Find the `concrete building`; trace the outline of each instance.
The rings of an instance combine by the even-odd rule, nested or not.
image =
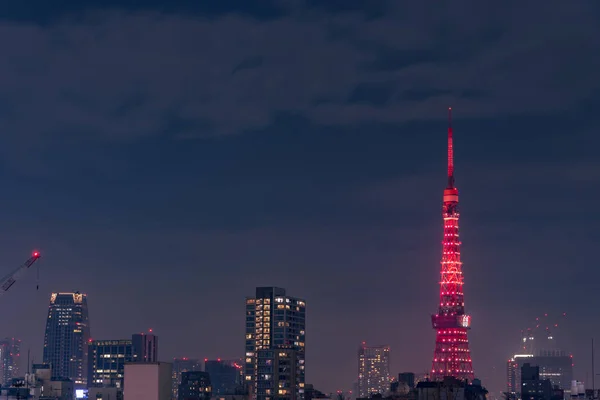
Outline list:
[[[284,288],[270,287],[257,287],[255,297],[246,298],[246,349],[244,367],[244,382],[247,386],[250,397],[259,400],[266,400],[272,398],[296,400],[304,399],[305,371],[305,332],[306,304],[304,300],[288,296]],[[293,374],[277,375],[273,368],[274,363],[289,362],[293,360]],[[256,385],[261,381],[261,386]]]
[[[124,378],[124,367],[126,363],[133,361],[133,349],[131,340],[93,340],[89,343],[88,376],[88,387],[109,387],[123,388]]]
[[[183,358],[176,358],[173,360],[172,379],[172,398],[177,400],[179,387],[181,383],[182,373],[190,371],[201,371],[200,360],[196,359],[192,359],[185,357]]]
[[[528,363],[525,363],[521,368],[521,398],[524,400],[551,400],[553,395],[552,385],[549,379],[540,379],[540,368],[537,366],[532,366]]]
[[[93,400],[123,400],[123,390],[114,386],[106,386],[104,387],[90,387],[88,390],[88,399]]]
[[[21,340],[13,338],[6,338],[0,342],[0,384],[3,386],[9,385],[12,379],[20,376],[20,351]]]
[[[87,383],[88,341],[90,337],[90,332],[87,299],[87,295],[77,292],[72,293],[52,293],[49,307],[44,340],[43,363],[51,365],[53,377],[62,379],[67,378],[72,380],[76,386],[81,386],[85,387]]]
[[[178,389],[178,400],[210,400],[212,394],[211,381],[208,373],[201,371],[188,371],[182,373],[182,381]]]
[[[369,397],[375,394],[384,394],[390,391],[390,350],[389,346],[367,346],[364,341],[358,350],[358,397],[362,398]]]
[[[75,392],[74,384],[69,378],[55,378],[50,365],[46,364],[33,364],[32,373],[27,374],[19,386],[23,386],[29,389],[29,396],[34,399],[55,400],[73,400]]]
[[[507,393],[513,398],[519,398],[521,389],[521,366],[533,357],[533,354],[515,354],[512,358],[508,360],[507,365]]]
[[[125,364],[124,375],[125,375],[123,396],[127,400],[171,400],[172,392],[172,364],[163,362],[133,362]]]
[[[276,349],[260,350],[257,353],[258,376],[256,381],[258,399],[265,399],[274,398],[280,400],[291,400],[304,398],[304,389],[301,398],[298,392],[298,386],[297,382],[299,362],[297,358],[299,353],[293,349],[286,349],[281,347]]]

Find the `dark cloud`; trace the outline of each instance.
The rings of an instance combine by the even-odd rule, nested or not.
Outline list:
[[[441,110],[452,103],[463,116],[495,115],[560,110],[574,106],[598,89],[593,78],[600,60],[596,50],[599,33],[584,4],[549,7],[534,18],[535,9],[521,11],[523,15],[502,12],[511,25],[489,11],[473,21],[459,14],[469,8],[443,9],[451,15],[434,13],[430,22],[410,23],[421,20],[424,10],[403,7],[367,21],[351,9],[332,18],[310,10],[311,22],[295,13],[262,22],[239,13],[208,20],[189,15],[115,11],[89,14],[81,20],[63,19],[47,25],[5,22],[1,26],[5,56],[1,65],[3,130],[44,141],[48,134],[123,140],[166,132],[181,136],[237,133],[270,125],[274,110],[299,112],[317,123],[396,122],[433,118],[431,110]],[[333,27],[354,32],[347,38],[329,35]],[[257,54],[240,59],[241,54]],[[556,27],[549,31],[541,27]]]

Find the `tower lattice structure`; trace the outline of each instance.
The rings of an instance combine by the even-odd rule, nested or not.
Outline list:
[[[438,313],[432,316],[432,325],[436,332],[435,350],[432,365],[431,376],[432,380],[440,380],[447,376],[451,376],[463,380],[472,380],[474,377],[467,333],[470,328],[471,318],[465,312],[463,287],[464,283],[460,253],[458,197],[458,191],[455,186],[454,177],[453,136],[451,122],[451,109],[449,109],[448,144],[448,185],[444,191],[442,212],[444,223],[444,233],[441,266],[440,297]]]

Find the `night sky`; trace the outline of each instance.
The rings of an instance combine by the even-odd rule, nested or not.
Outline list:
[[[446,109],[453,106],[457,186],[460,192],[466,306],[474,321],[470,336],[475,373],[491,391],[505,389],[505,360],[517,351],[520,332],[540,314],[567,312],[567,324],[557,336],[574,355],[577,379],[588,380],[590,338],[598,333],[600,190],[600,2],[594,1],[425,2],[329,0],[215,1],[102,0],[92,1],[3,1],[0,9],[0,251],[4,275],[28,258],[32,249],[40,249],[40,290],[36,291],[36,271],[31,271],[0,299],[1,335],[18,335],[39,363],[50,292],[79,290],[88,294],[93,339],[120,339],[152,327],[160,339],[160,357],[241,358],[244,350],[244,300],[259,286],[280,286],[307,300],[307,382],[324,391],[350,389],[357,376],[357,349],[361,341],[391,345],[393,375],[406,370],[419,373],[429,370],[435,341],[429,315],[437,309],[442,230],[441,203],[445,183]]]

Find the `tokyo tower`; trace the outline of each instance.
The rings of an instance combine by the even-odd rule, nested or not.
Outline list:
[[[439,308],[437,314],[432,315],[432,325],[436,332],[436,341],[431,373],[432,380],[441,380],[446,376],[451,376],[463,380],[472,380],[474,377],[467,333],[470,327],[471,317],[465,314],[464,303],[462,263],[460,256],[458,198],[458,191],[455,185],[454,176],[453,137],[451,122],[451,108],[449,108],[448,143],[448,182],[447,187],[444,191],[442,212],[444,223],[444,231],[441,267],[440,296]]]

